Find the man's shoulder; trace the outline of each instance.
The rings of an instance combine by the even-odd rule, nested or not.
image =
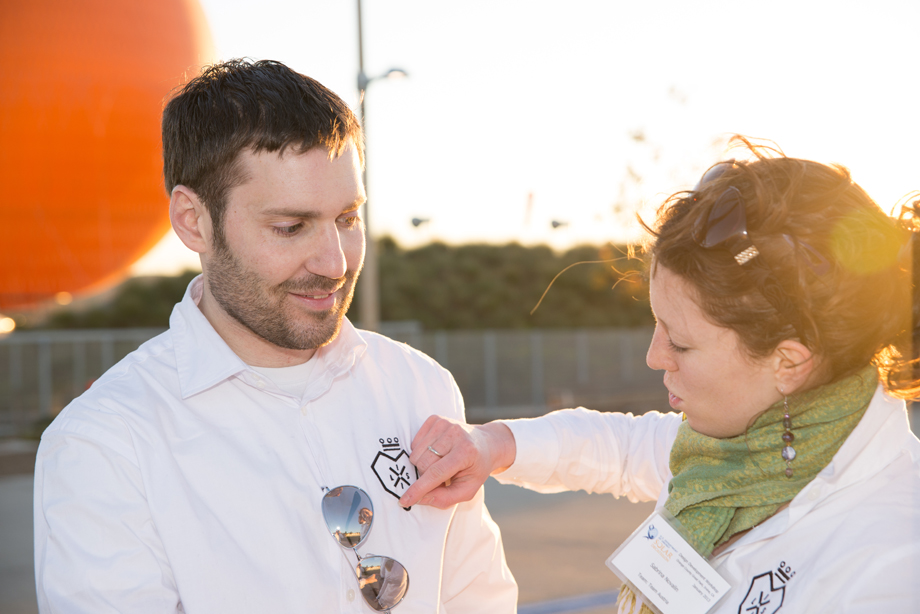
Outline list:
[[[153,378],[159,381],[177,374],[175,350],[172,331],[167,330],[143,343],[136,349],[128,354],[109,369],[93,384],[89,391],[98,387],[101,393],[104,390],[115,391],[125,387],[132,389]]]
[[[356,331],[367,344],[367,350],[369,357],[384,364],[394,361],[398,364],[420,369],[429,369],[445,373],[447,372],[438,362],[428,355],[404,342],[398,341],[375,332],[363,330]]]
[[[49,428],[49,433],[57,430],[78,429],[87,425],[120,422],[128,418],[136,418],[157,404],[157,399],[169,396],[178,391],[178,376],[172,338],[168,330],[142,344],[119,361],[92,383],[89,388],[65,407]]]
[[[463,418],[463,404],[459,389],[451,373],[423,352],[406,344],[372,332],[358,331],[368,346],[358,368],[373,386],[385,387],[400,397],[413,400],[411,405],[417,409],[422,419],[434,412],[459,419]]]

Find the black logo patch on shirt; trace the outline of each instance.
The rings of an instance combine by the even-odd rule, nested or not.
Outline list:
[[[383,439],[379,439],[382,449],[373,460],[371,467],[384,489],[398,499],[402,496],[409,487],[418,477],[418,472],[415,466],[409,462],[409,454],[402,448],[398,437]]]
[[[769,571],[755,576],[752,580],[751,585],[738,610],[738,614],[773,614],[779,611],[784,601],[786,585],[796,573],[783,560],[776,570]]]

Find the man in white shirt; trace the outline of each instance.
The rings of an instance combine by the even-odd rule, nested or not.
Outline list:
[[[499,533],[484,506],[482,492],[470,502],[441,510],[425,506],[399,507],[398,499],[419,475],[408,459],[411,437],[433,412],[463,418],[462,400],[452,376],[426,356],[376,334],[356,330],[345,317],[363,261],[366,236],[357,210],[364,201],[362,131],[344,101],[315,81],[274,62],[232,61],[207,68],[166,105],[163,122],[164,168],[173,228],[183,242],[200,255],[202,270],[172,314],[169,329],[122,360],[62,412],[42,437],[35,474],[35,567],[40,612],[222,612],[365,612],[398,607],[397,613],[468,612],[515,612],[517,589],[504,560]],[[352,549],[339,542],[351,536],[328,499],[343,493],[361,502],[352,510],[366,536]]]

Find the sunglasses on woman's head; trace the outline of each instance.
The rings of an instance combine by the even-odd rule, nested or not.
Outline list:
[[[400,563],[389,557],[370,554],[364,557],[358,554],[357,549],[366,539],[370,531],[374,519],[373,505],[367,493],[358,487],[347,485],[334,488],[324,494],[322,502],[322,513],[328,529],[336,541],[344,548],[354,551],[358,561],[355,570],[360,592],[369,606],[376,611],[386,611],[398,605],[408,591],[409,581],[408,573]]]
[[[784,287],[775,276],[748,234],[744,199],[740,190],[730,185],[719,196],[706,213],[698,218],[693,231],[693,238],[704,249],[722,248],[728,251],[747,274],[753,283],[773,307],[792,325],[803,342],[807,342],[810,338],[803,334],[805,328],[793,297],[794,291]],[[784,238],[814,273],[819,276],[824,275],[830,268],[829,262],[813,247],[784,233]],[[713,165],[703,176],[692,192],[697,192],[704,186],[736,167],[734,160]]]

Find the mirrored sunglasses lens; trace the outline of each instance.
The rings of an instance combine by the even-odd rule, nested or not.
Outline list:
[[[370,607],[378,611],[386,610],[395,606],[400,602],[408,591],[409,583],[408,573],[400,563],[388,557],[382,556],[369,556],[360,560],[356,570],[360,591]]]
[[[362,489],[352,486],[341,486],[330,491],[325,494],[322,501],[322,512],[328,529],[335,539],[343,546],[350,549],[355,548],[363,542],[370,530],[373,519],[373,505],[368,495]]]
[[[731,237],[744,234],[746,230],[746,218],[740,191],[736,188],[730,186],[716,201],[709,213],[706,233],[701,243],[702,247],[707,248],[718,246]]]

